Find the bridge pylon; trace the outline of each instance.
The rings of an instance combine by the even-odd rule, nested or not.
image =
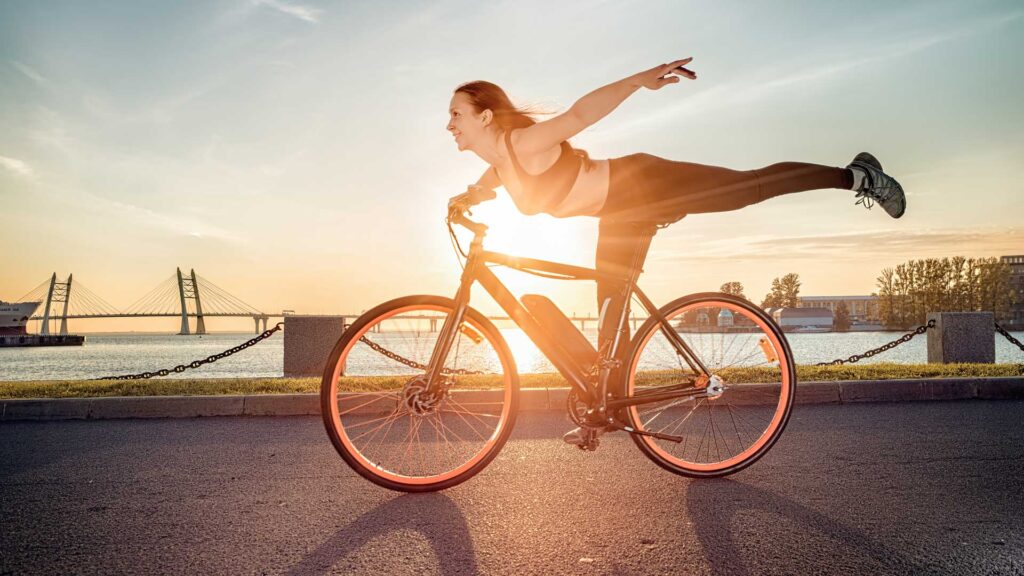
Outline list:
[[[188,321],[188,314],[186,300],[190,298],[194,300],[195,304],[197,320],[195,333],[198,335],[206,334],[205,326],[200,297],[199,285],[195,274],[194,269],[190,269],[190,275],[187,277],[183,276],[179,266],[177,269],[178,284],[181,307],[181,327],[179,335],[189,335],[190,331]]]
[[[59,333],[62,335],[67,335],[67,319],[72,282],[72,274],[69,274],[67,281],[63,283],[57,282],[56,273],[53,273],[48,291],[43,320],[40,332],[43,335],[50,335],[49,323],[52,304],[55,302],[64,304],[61,315],[61,324]]]
[[[260,321],[262,321],[263,327],[263,331],[267,331],[267,323],[270,315],[262,314],[260,315],[252,315],[253,320],[254,318],[255,330],[256,335],[261,333],[260,326]]]

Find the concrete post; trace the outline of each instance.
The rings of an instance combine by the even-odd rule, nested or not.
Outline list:
[[[927,314],[928,320],[935,319],[935,327],[927,331],[927,350],[929,363],[995,363],[995,337],[993,312],[939,312]]]
[[[344,330],[345,323],[343,316],[308,316],[286,315],[284,319],[284,363],[283,372],[285,377],[320,376],[323,372],[328,357]]]

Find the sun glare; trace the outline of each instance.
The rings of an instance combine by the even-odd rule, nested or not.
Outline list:
[[[524,332],[517,327],[501,328],[502,335],[506,341],[515,360],[518,370],[523,373],[551,372],[555,370],[536,346]]]
[[[498,199],[475,209],[477,220],[490,226],[485,244],[488,250],[520,256],[536,258],[589,267],[593,267],[593,257],[596,240],[596,221],[590,222],[585,218],[557,219],[545,215],[527,216],[520,213],[506,196],[500,194]]]
[[[593,269],[597,232],[597,219],[580,218],[556,219],[546,215],[526,216],[520,213],[505,193],[499,193],[498,198],[474,208],[471,218],[489,227],[484,244],[486,250],[515,256],[532,258]],[[498,266],[491,269],[517,298],[532,293],[547,296],[569,316],[577,314],[587,315],[595,312],[595,283],[589,280],[571,281],[548,279],[504,267]],[[488,314],[502,316],[506,313],[482,290],[474,290],[474,307]]]

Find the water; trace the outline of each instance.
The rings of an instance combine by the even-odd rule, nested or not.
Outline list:
[[[67,347],[0,348],[0,381],[82,379],[171,368],[224,351],[253,337],[252,333],[219,333],[202,336],[136,334],[111,334],[89,335],[83,347]],[[232,356],[181,374],[171,374],[168,378],[281,377],[283,367],[283,335],[275,334],[270,338]],[[879,346],[901,336],[899,332],[852,332],[848,333],[787,334],[797,364],[808,364],[846,357]],[[503,333],[513,351],[520,372],[554,372],[553,368],[518,329],[502,329]],[[910,363],[926,363],[926,335],[922,335],[894,349],[861,361],[861,364],[881,362]],[[1024,352],[996,333],[996,363],[1024,363]],[[593,342],[597,331],[587,330],[587,335]],[[1024,331],[1012,333],[1019,340],[1024,340]]]

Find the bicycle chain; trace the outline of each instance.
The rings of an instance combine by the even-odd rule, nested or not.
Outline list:
[[[817,366],[838,365],[857,362],[861,359],[871,357],[875,355],[889,350],[912,339],[916,336],[924,333],[929,329],[935,327],[935,320],[931,319],[925,324],[895,340],[877,348],[869,350],[861,354],[855,354],[845,359],[838,359],[828,362],[821,362],[816,364]]]
[[[365,336],[360,337],[360,341],[366,344],[372,349],[385,356],[402,364],[418,370],[427,370],[428,366],[417,362],[399,355],[370,340]],[[485,374],[481,371],[472,371],[465,369],[453,369],[443,368],[442,374],[451,375],[449,374],[464,375]]]
[[[272,328],[265,331],[259,335],[243,343],[218,354],[212,355],[202,360],[197,360],[193,361],[188,364],[182,364],[170,369],[161,369],[154,372],[144,372],[137,374],[114,376],[108,376],[92,379],[93,380],[123,380],[146,379],[158,376],[166,376],[173,372],[176,373],[181,373],[188,369],[195,369],[205,364],[214,362],[243,350],[267,338],[279,330],[283,327],[283,322],[279,322]]]
[[[996,331],[1003,335],[1004,337],[1023,351],[1024,351],[1024,345],[1018,340],[1014,337],[1006,330],[996,322],[994,325]]]

